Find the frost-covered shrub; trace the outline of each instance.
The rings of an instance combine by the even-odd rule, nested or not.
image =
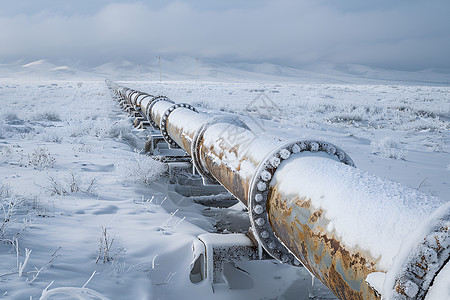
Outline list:
[[[59,128],[47,128],[43,133],[41,136],[42,140],[46,142],[59,143],[61,143],[63,139],[64,132]]]
[[[119,138],[126,134],[130,131],[130,127],[129,124],[126,124],[122,122],[112,123],[109,129],[109,136],[113,138]]]
[[[36,121],[61,121],[60,114],[54,111],[41,111],[43,112],[38,112],[32,116],[32,119]]]
[[[119,139],[129,143],[131,146],[136,147],[137,143],[137,138],[131,132],[130,126],[128,122],[116,122],[110,125],[112,126],[109,129],[108,135],[109,137]]]
[[[450,123],[442,121],[436,118],[435,119],[425,118],[411,118],[406,122],[398,121],[393,128],[397,130],[412,131],[433,131],[442,130],[442,129],[446,130],[450,129]]]
[[[83,143],[79,146],[74,146],[72,149],[74,152],[75,157],[79,157],[82,153],[86,154],[90,152],[92,149],[92,147]]]
[[[9,131],[8,129],[8,125],[2,120],[0,120],[0,139],[4,139],[8,137],[9,136],[8,131]]]
[[[166,171],[166,167],[163,163],[156,161],[150,157],[139,153],[135,153],[131,160],[125,161],[120,162],[115,165],[115,172],[116,176],[119,180],[133,182],[140,182],[148,184],[160,177],[162,173]]]
[[[0,200],[5,200],[3,199],[10,198],[12,196],[12,192],[10,186],[6,184],[2,184],[0,181]]]
[[[16,232],[14,233],[8,232],[8,228],[13,226],[14,221],[14,217],[23,203],[23,199],[16,196],[13,192],[10,186],[6,184],[2,184],[0,181],[0,240],[4,239],[9,240],[13,236],[19,234]]]
[[[387,158],[399,159],[403,159],[405,158],[405,154],[398,143],[390,137],[386,137],[378,141],[372,142],[373,151],[371,152],[377,155],[380,155]]]
[[[332,123],[346,123],[351,124],[355,122],[359,122],[364,120],[363,119],[359,114],[355,113],[342,113],[333,116],[328,120]]]
[[[18,117],[16,112],[12,111],[6,111],[8,112],[3,113],[3,119],[8,123],[13,123],[21,120]]]
[[[12,159],[14,151],[12,146],[8,145],[8,146],[1,148],[0,149],[0,163],[5,162],[6,162]]]
[[[29,155],[28,156],[28,165],[40,169],[48,167],[51,167],[56,161],[55,157],[52,155],[46,147],[38,147],[33,150],[35,151]]]
[[[108,118],[100,118],[94,116],[94,118],[87,119],[80,123],[78,120],[70,120],[67,129],[67,135],[71,137],[80,137],[88,135],[96,137],[100,139],[111,138],[122,140],[129,143],[131,146],[136,147],[137,143],[137,137],[131,133],[132,128],[128,121],[114,121]]]
[[[109,119],[105,118],[99,118],[101,119],[96,119],[91,121],[91,130],[90,134],[101,139],[105,138],[110,137],[110,130],[112,126],[112,122]]]
[[[66,126],[67,131],[67,135],[71,137],[81,137],[87,135],[89,135],[92,129],[92,121],[85,121],[81,122],[77,120],[69,120],[68,124]]]
[[[47,203],[43,203],[38,196],[34,196],[30,204],[33,211],[37,216],[44,217],[53,217],[55,216],[55,212],[54,201],[53,203],[49,201]]]
[[[73,193],[78,193],[95,194],[98,187],[96,178],[87,178],[83,176],[85,174],[72,170],[67,173],[62,174],[58,172],[53,173],[48,175],[48,181],[45,187],[52,195],[65,195]]]
[[[96,261],[97,264],[100,260],[104,263],[109,262],[114,260],[114,255],[112,255],[111,251],[115,238],[110,235],[107,231],[107,227],[101,226],[101,234],[99,240],[98,249],[98,253]]]
[[[434,140],[430,138],[427,138],[427,139],[421,142],[420,144],[423,146],[428,147],[426,148],[430,151],[437,152],[442,152],[443,150],[443,148],[441,144],[438,140]]]
[[[123,140],[129,142],[133,147],[136,143],[136,138],[131,132],[132,127],[130,125],[127,121],[114,121],[108,118],[101,118],[94,116],[95,117],[86,119],[81,122],[78,120],[69,120],[67,128],[67,135],[71,137],[79,137],[88,135],[96,137],[100,139],[109,138],[114,138]]]

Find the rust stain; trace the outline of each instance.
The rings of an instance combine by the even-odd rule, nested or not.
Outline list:
[[[330,288],[335,294],[338,298],[343,299],[364,299],[362,292],[358,292],[352,289],[349,285],[342,277],[340,273],[336,271],[336,270],[333,264],[330,268],[329,272],[328,283],[330,284]]]
[[[434,238],[436,242],[436,247],[432,247],[435,245],[430,245],[432,249],[433,249],[437,252],[439,252],[443,250],[444,248],[441,243],[439,236],[434,236]],[[449,227],[447,226],[443,227],[440,227],[439,230],[441,232],[445,232],[446,234],[449,230]]]
[[[299,206],[300,207],[307,209],[311,206],[311,202],[310,199],[306,199],[306,197],[303,197],[295,201],[295,204]]]
[[[319,209],[319,210],[314,212],[310,217],[308,220],[308,223],[313,223],[317,222],[317,221],[321,216],[323,212],[323,210]]]
[[[319,264],[321,259],[317,254],[314,254],[314,260],[316,264]]]
[[[277,191],[276,187],[272,187],[269,193],[268,211],[269,215],[269,220],[276,234],[284,243],[318,279],[331,289],[336,296],[341,299],[380,299],[380,295],[368,285],[365,279],[369,273],[380,271],[375,268],[377,260],[355,249],[346,249],[334,236],[318,225],[326,221],[322,210],[313,211],[310,199],[300,198],[288,201]],[[296,214],[300,213],[309,216],[307,224],[302,223]]]
[[[193,136],[192,137],[190,132],[184,131],[182,127],[178,127],[169,122],[167,126],[167,129],[172,139],[191,156],[192,156],[191,149],[191,143]]]
[[[242,202],[246,205],[249,204],[247,200],[250,182],[250,178],[242,177],[239,171],[244,161],[249,161],[257,167],[258,163],[248,156],[242,156],[236,164],[235,171],[225,164],[217,164],[211,157],[217,157],[221,162],[224,158],[225,152],[233,152],[237,155],[238,147],[234,147],[230,150],[224,142],[220,142],[220,150],[216,152],[214,145],[207,145],[202,142],[202,146],[200,150],[200,156],[205,165],[212,175],[229,191]]]
[[[202,160],[206,163],[207,168],[216,179],[229,191],[237,198],[247,206],[247,198],[249,187],[249,183],[241,177],[235,172],[229,169],[226,165],[222,164],[218,165],[207,156],[202,153]]]
[[[215,156],[222,160],[225,152],[234,153],[237,158],[240,146],[241,145],[236,145],[232,147],[229,147],[225,140],[221,139],[218,139],[221,150],[218,154],[214,149],[214,145],[209,145],[203,144],[203,140],[202,143],[203,145],[208,148],[210,153]],[[243,161],[249,161],[256,166],[260,163],[257,161],[250,156],[246,155],[242,155],[238,163],[240,167]]]
[[[395,288],[396,292],[399,294],[406,296],[405,287],[403,284],[397,284]]]
[[[441,241],[440,241],[438,236],[433,237],[435,238],[436,244],[437,247],[431,247],[437,252],[438,252],[442,250],[443,248],[441,244]]]

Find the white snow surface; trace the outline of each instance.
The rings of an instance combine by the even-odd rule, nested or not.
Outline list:
[[[189,279],[189,271],[193,259],[192,246],[199,234],[214,231],[213,221],[201,214],[202,207],[175,193],[167,183],[158,163],[141,158],[134,152],[142,143],[132,130],[131,123],[112,98],[103,81],[91,80],[96,77],[78,71],[76,80],[54,80],[53,72],[67,69],[44,61],[27,66],[0,66],[4,70],[9,70],[0,81],[0,196],[5,209],[11,202],[18,203],[13,216],[2,231],[2,242],[0,246],[0,293],[6,299],[36,299],[54,294],[75,298],[82,294],[113,299],[300,299],[308,299],[311,293],[318,299],[335,299],[317,280],[313,288],[307,271],[269,262],[239,264],[253,279],[254,287],[246,290],[216,290],[215,294],[207,283],[192,284]],[[356,84],[349,81],[339,84],[339,75],[333,75],[333,80],[307,80],[262,76],[255,80],[220,82],[220,76],[210,81],[172,81],[168,82],[140,81],[120,82],[126,86],[155,94],[163,94],[177,102],[188,102],[203,111],[213,114],[237,113],[261,139],[293,138],[320,139],[336,144],[349,154],[367,180],[373,178],[365,172],[388,178],[412,189],[421,197],[422,192],[446,202],[450,201],[450,133],[450,87],[409,83],[404,85],[362,79]],[[110,251],[110,261],[96,263],[102,228],[106,228],[108,239],[115,238]],[[427,299],[441,299],[448,291],[436,282],[435,294],[429,294]],[[395,256],[392,246],[382,247],[378,244],[373,250]],[[142,165],[152,176],[136,174]],[[26,249],[32,250],[25,265]],[[440,282],[449,280],[441,271]],[[111,66],[105,65],[102,72],[111,71]],[[237,72],[239,79],[250,73]],[[368,204],[381,213],[375,202]],[[18,243],[18,256],[12,243]],[[20,76],[24,72],[28,73],[26,80]],[[271,150],[259,149],[261,155]],[[5,78],[13,73],[15,79]],[[223,73],[232,69],[222,68]],[[405,210],[405,217],[412,212]]]
[[[205,208],[175,193],[162,173],[161,164],[134,152],[140,143],[130,121],[112,98],[103,81],[3,80],[0,86],[0,196],[2,205],[7,211],[11,203],[21,203],[13,208],[13,214],[7,223],[1,216],[0,268],[1,294],[4,298],[16,299],[45,298],[84,299],[183,299],[204,298],[209,299],[288,298],[295,296],[307,299],[310,291],[324,299],[334,299],[333,295],[321,284],[310,285],[310,275],[305,270],[268,262],[237,264],[252,277],[252,284],[245,290],[213,290],[208,282],[194,284],[189,281],[189,271],[194,258],[192,247],[200,234],[214,231],[213,220],[200,213]],[[106,228],[106,238],[112,246],[105,258],[102,228]]]
[[[383,286],[385,279],[386,274],[383,272],[375,272],[368,274],[368,276],[366,278],[366,282],[368,282],[370,286],[374,288],[378,291],[383,291]]]

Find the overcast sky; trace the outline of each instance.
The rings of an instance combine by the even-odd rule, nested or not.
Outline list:
[[[408,70],[418,70],[426,68],[450,68],[450,0],[251,0],[133,1],[81,0],[66,1],[62,0],[0,0],[0,62],[9,62],[19,58],[32,59],[46,58],[55,61],[65,59],[82,62],[89,65],[97,65],[120,57],[138,63],[149,63],[158,55],[169,58],[181,55],[215,59],[233,62],[268,62],[297,67],[316,62],[327,62],[341,64],[353,63],[377,67]]]

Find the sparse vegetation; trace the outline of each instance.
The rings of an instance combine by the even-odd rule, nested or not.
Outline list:
[[[113,254],[112,256],[111,251],[115,238],[116,237],[111,237],[111,236],[107,231],[107,227],[101,225],[100,229],[101,229],[99,241],[98,246],[98,253],[96,261],[97,264],[100,260],[104,263],[109,262],[113,260]]]
[[[115,165],[115,173],[117,178],[123,181],[134,182],[139,182],[147,184],[151,183],[159,177],[166,171],[166,167],[163,163],[156,161],[150,157],[140,153],[141,152],[135,152],[131,159],[127,161],[123,161]]]
[[[26,221],[23,222],[24,226],[23,228],[19,228],[15,218],[16,215],[23,205],[25,200],[21,197],[14,194],[10,186],[0,182],[0,205],[1,209],[0,216],[0,240],[12,244],[13,239],[17,237],[28,225]],[[8,229],[13,226],[13,231]]]
[[[405,151],[401,149],[399,144],[396,141],[389,137],[386,137],[378,141],[372,143],[373,149],[373,153],[377,155],[380,155],[387,158],[398,159],[404,159],[405,157]]]
[[[95,194],[98,187],[96,178],[84,178],[83,174],[72,170],[62,175],[58,172],[53,173],[48,176],[48,183],[46,187],[47,190],[50,191],[51,195],[65,195],[75,193]]]
[[[32,119],[36,121],[49,121],[56,122],[61,121],[61,118],[58,112],[54,111],[43,111],[39,112],[34,115],[33,115]]]
[[[42,169],[46,168],[51,167],[55,164],[56,160],[56,159],[49,151],[46,147],[36,147],[32,153],[28,155],[28,166],[32,166],[37,169]]]

